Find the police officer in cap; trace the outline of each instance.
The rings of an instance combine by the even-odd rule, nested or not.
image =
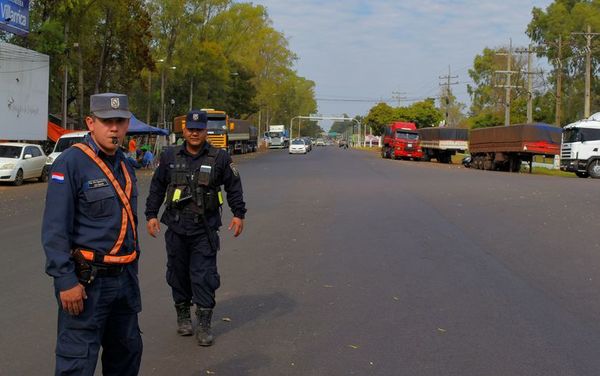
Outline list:
[[[142,309],[137,275],[139,250],[137,238],[137,193],[135,171],[120,148],[128,128],[130,116],[127,95],[107,93],[91,95],[90,106],[91,114],[84,119],[90,132],[82,142],[65,150],[53,164],[48,185],[42,229],[42,242],[46,257],[46,273],[54,278],[55,294],[58,301],[58,331],[56,349],[56,375],[94,375],[99,351],[102,346],[102,368],[105,375],[137,375],[142,355],[142,343],[137,315]]]
[[[146,203],[147,230],[151,236],[156,237],[161,228],[157,218],[160,207],[165,201],[165,210],[160,220],[168,227],[165,235],[167,254],[167,282],[171,288],[177,315],[177,333],[183,336],[193,335],[190,306],[195,303],[198,322],[196,330],[196,338],[199,346],[210,346],[214,342],[211,330],[212,311],[215,305],[215,292],[220,285],[216,259],[219,243],[218,231],[221,225],[221,206],[223,202],[221,186],[225,189],[228,204],[234,215],[229,227],[236,237],[242,233],[244,218],[246,211],[239,173],[227,152],[213,147],[207,141],[207,112],[194,110],[188,113],[183,131],[185,141],[182,145],[170,148],[161,155],[159,166],[152,179],[149,196]]]

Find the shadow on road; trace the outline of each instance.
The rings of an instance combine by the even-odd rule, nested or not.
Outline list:
[[[249,295],[241,296],[218,302],[216,310],[215,324],[213,329],[216,336],[219,336],[253,322],[258,321],[269,321],[293,311],[296,302],[283,293],[277,292],[258,295]],[[221,319],[230,317],[231,321],[226,322]]]

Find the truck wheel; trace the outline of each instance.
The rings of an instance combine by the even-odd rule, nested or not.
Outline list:
[[[593,160],[588,166],[587,171],[590,177],[594,178],[595,179],[599,179],[600,177],[600,160]]]
[[[586,172],[582,172],[578,171],[574,173],[576,174],[576,176],[580,178],[588,178],[589,176],[590,175]]]
[[[486,170],[493,170],[494,165],[492,160],[485,158],[483,164],[483,169]]]

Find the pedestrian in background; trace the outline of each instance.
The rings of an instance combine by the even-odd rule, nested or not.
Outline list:
[[[211,319],[215,302],[215,291],[220,287],[220,278],[217,268],[217,252],[220,247],[218,231],[221,225],[222,185],[227,193],[227,202],[234,215],[228,230],[233,230],[235,238],[242,233],[244,218],[246,211],[239,172],[226,151],[214,148],[207,141],[207,113],[202,111],[192,111],[187,114],[185,127],[183,133],[185,140],[182,145],[171,148],[161,154],[159,166],[154,172],[146,205],[147,230],[151,236],[156,237],[161,228],[157,216],[162,203],[165,202],[165,210],[160,221],[169,227],[165,234],[167,257],[167,282],[171,288],[177,315],[177,332],[184,337],[194,334],[191,317],[190,305],[195,304],[198,323],[196,330],[196,338],[199,345],[204,346],[212,345]]]
[[[137,143],[135,138],[133,137],[131,137],[128,144],[128,150],[130,157],[134,158],[134,160],[137,156],[136,154],[137,148]]]
[[[81,144],[76,144],[63,152],[52,165],[48,187],[42,229],[42,242],[46,257],[46,273],[54,278],[55,294],[58,301],[58,328],[56,348],[56,375],[94,375],[100,347],[102,347],[102,370],[105,375],[137,375],[142,355],[142,343],[137,315],[142,309],[137,277],[139,248],[137,237],[137,192],[135,172],[126,156],[119,146],[123,141],[129,125],[130,114],[127,95],[107,93],[92,95],[90,101],[91,115],[84,119],[90,132]]]

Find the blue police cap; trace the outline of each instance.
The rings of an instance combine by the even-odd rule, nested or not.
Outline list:
[[[186,120],[186,128],[191,129],[207,129],[207,114],[205,111],[193,110],[187,113]]]
[[[124,118],[129,119],[132,115],[129,109],[127,95],[114,93],[103,93],[101,94],[95,94],[90,96],[90,112],[94,115],[102,119],[117,118]]]

